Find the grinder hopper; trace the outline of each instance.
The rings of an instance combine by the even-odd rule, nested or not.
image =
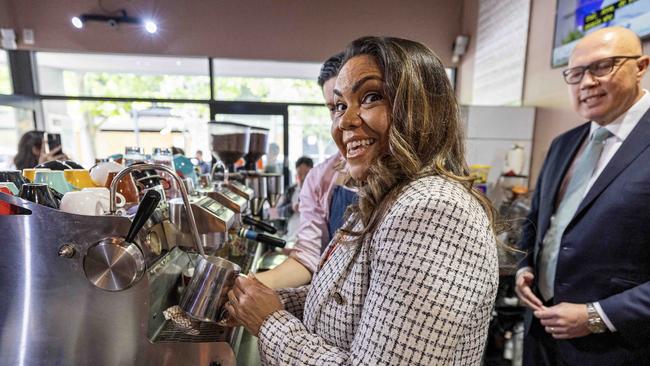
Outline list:
[[[241,158],[249,151],[250,135],[251,127],[234,122],[215,121],[211,121],[207,123],[210,136],[210,143],[212,154],[218,159],[222,161],[230,172],[234,172],[234,163]]]

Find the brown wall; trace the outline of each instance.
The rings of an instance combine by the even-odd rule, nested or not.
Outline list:
[[[10,5],[8,0],[0,0],[0,28],[13,28],[13,20],[9,14],[13,11],[10,9]]]
[[[9,4],[8,17],[0,15],[0,27],[13,26],[18,33],[23,28],[34,28],[37,49],[155,54],[194,55],[232,58],[319,61],[343,48],[345,44],[357,37],[370,34],[400,36],[420,41],[437,51],[446,64],[450,63],[452,42],[460,30],[462,3],[455,0],[415,0],[405,1],[383,0],[331,0],[327,1],[307,0],[128,0],[102,0],[103,6],[108,9],[126,8],[130,15],[141,16],[154,13],[160,28],[159,33],[152,37],[137,28],[126,26],[111,30],[106,24],[96,23],[89,24],[81,31],[71,26],[70,17],[86,12],[100,13],[97,0],[0,0],[0,11]]]
[[[531,186],[535,184],[540,169],[551,142],[558,135],[584,122],[572,109],[568,96],[568,90],[561,76],[561,68],[551,68],[551,57],[556,1],[537,1],[531,0],[531,10],[523,99],[523,105],[537,107],[535,126],[531,171]],[[459,96],[462,103],[471,104],[471,96],[474,56],[474,49],[470,46],[468,54],[464,57],[459,71],[461,84]],[[464,7],[463,31],[467,32],[475,41],[478,16],[478,1],[464,0]],[[644,87],[650,90],[650,76],[644,80]],[[645,42],[644,47],[647,54],[650,42]]]
[[[478,24],[478,1],[474,0],[463,0],[463,9],[461,29],[462,34],[470,36],[468,47],[459,64],[457,70],[457,86],[458,84],[457,92],[460,104],[471,104],[472,100],[472,93],[474,61],[476,45],[476,35]]]

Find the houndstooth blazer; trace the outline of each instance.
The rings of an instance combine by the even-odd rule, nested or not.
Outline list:
[[[496,245],[487,216],[477,200],[460,185],[438,176],[421,178],[408,185],[389,210],[373,235],[360,245],[339,245],[325,264],[315,275],[310,287],[277,290],[286,309],[274,313],[262,324],[259,336],[259,349],[264,364],[273,365],[479,365],[485,346],[488,326],[498,284],[498,269]]]

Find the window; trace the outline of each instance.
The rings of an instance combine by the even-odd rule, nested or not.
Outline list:
[[[216,100],[231,101],[245,101],[303,103],[322,103],[322,93],[316,81],[320,68],[320,63],[283,62],[269,61],[257,61],[214,59],[213,64],[215,89],[214,94]]]
[[[8,62],[7,52],[3,50],[0,50],[0,94],[12,94],[13,92],[9,65]]]
[[[208,59],[202,58],[191,58],[100,54],[82,54],[37,52],[36,57],[39,76],[39,93],[45,95],[149,98],[174,99],[191,99],[206,100],[210,98],[210,84]]]
[[[133,102],[83,101],[72,100],[65,101],[45,100],[43,104],[47,131],[61,133],[64,152],[87,168],[92,166],[97,158],[106,158],[114,154],[122,154],[126,146],[142,146],[146,153],[151,153],[154,147],[167,147],[176,146],[184,149],[187,155],[191,156],[197,149],[207,150],[208,144],[207,122],[209,114],[209,106],[201,104],[196,104]]]
[[[331,121],[328,109],[323,106],[314,107],[300,106],[289,106],[289,129],[290,133],[289,150],[290,169],[295,169],[295,161],[302,156],[310,157],[317,164],[338,151],[331,136]]]
[[[9,170],[13,165],[13,158],[17,152],[18,144],[21,137],[24,133],[33,129],[34,125],[33,114],[31,110],[16,108],[8,106],[0,106],[0,170]]]

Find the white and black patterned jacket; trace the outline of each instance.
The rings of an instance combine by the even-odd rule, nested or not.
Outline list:
[[[491,310],[495,299],[498,281],[497,249],[487,216],[479,203],[460,185],[439,177],[426,177],[413,182],[402,192],[372,236],[359,246],[339,245],[325,265],[316,274],[310,287],[277,290],[287,310],[275,312],[262,325],[259,336],[259,347],[263,363],[271,365],[464,365],[479,365],[484,351]]]

